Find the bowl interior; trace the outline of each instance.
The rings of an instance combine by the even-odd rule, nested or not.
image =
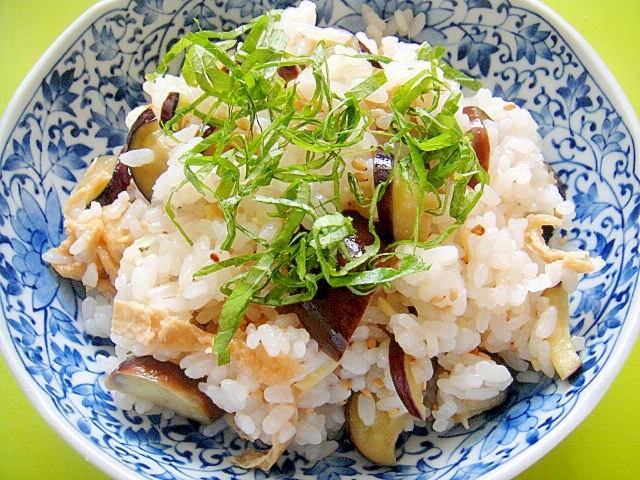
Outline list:
[[[211,437],[203,437],[195,424],[176,418],[167,421],[158,416],[138,416],[116,409],[103,384],[96,354],[113,350],[109,341],[88,337],[77,323],[82,288],[53,274],[39,256],[63,239],[61,206],[92,158],[124,143],[127,132],[123,122],[126,112],[145,101],[140,86],[146,72],[154,70],[159,57],[181,35],[196,28],[195,17],[203,29],[230,29],[272,7],[282,8],[287,2],[225,0],[214,4],[200,0],[152,2],[115,0],[100,3],[77,22],[47,54],[10,106],[0,128],[0,144],[3,194],[0,198],[0,253],[3,353],[45,417],[55,416],[60,432],[107,473],[124,478],[200,478],[204,476],[251,476],[255,474],[233,467],[225,458],[247,446],[226,428]],[[529,109],[540,127],[546,157],[558,174],[577,210],[571,242],[605,259],[605,269],[583,279],[571,302],[574,333],[585,336],[584,369],[569,382],[551,381],[519,388],[507,404],[474,420],[468,430],[457,428],[441,436],[423,428],[404,439],[395,476],[442,478],[475,478],[489,472],[512,476],[531,464],[561,440],[594,406],[619,369],[638,332],[638,219],[640,215],[640,182],[637,174],[638,122],[624,107],[620,91],[589,48],[550,12],[533,2],[479,0],[386,2],[375,0],[367,2],[381,18],[392,18],[397,9],[426,13],[426,26],[409,40],[445,46],[449,63],[481,79],[493,92]],[[337,454],[312,464],[294,455],[285,456],[272,470],[272,477],[349,477],[373,474],[383,476],[387,470],[364,463],[346,439]],[[361,1],[318,1],[318,21],[356,31],[364,29]]]

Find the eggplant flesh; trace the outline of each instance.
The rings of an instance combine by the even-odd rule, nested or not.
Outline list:
[[[359,392],[352,395],[347,405],[346,415],[347,430],[351,441],[356,449],[366,458],[378,466],[393,466],[397,464],[396,445],[400,435],[403,431],[409,414],[403,414],[393,417],[387,412],[376,409],[375,418],[371,425],[366,425],[359,414],[359,400],[363,393]],[[378,400],[374,397],[374,403]]]
[[[210,423],[222,415],[221,410],[198,387],[199,380],[189,378],[177,364],[166,361],[160,361],[151,356],[142,356],[140,357],[132,357],[122,362],[118,368],[107,377],[105,384],[109,389],[118,391],[174,411],[186,417],[202,423]]]
[[[128,170],[126,166],[120,163],[116,155],[103,155],[95,158],[90,165],[84,176],[74,189],[73,197],[77,197],[84,200],[84,205],[88,206],[91,202],[95,201],[104,206],[113,202],[121,192],[128,188],[131,178]]]
[[[402,178],[398,175],[392,175],[394,164],[394,157],[379,149],[374,156],[373,166],[374,184],[377,186],[385,182],[387,183],[385,190],[377,205],[378,217],[376,228],[383,243],[390,244],[396,241],[409,240],[414,238],[415,224],[418,220],[418,241],[426,241],[431,233],[431,215],[428,211],[437,208],[438,200],[434,193],[424,192],[419,212],[418,186]]]
[[[150,202],[153,194],[153,187],[160,175],[167,170],[167,162],[173,143],[163,131],[162,125],[173,118],[179,105],[180,97],[178,93],[170,92],[161,107],[160,118],[159,120],[151,107],[142,111],[132,126],[129,132],[124,152],[140,149],[149,149],[153,154],[153,158],[150,162],[130,168],[131,175],[136,185],[145,198]]]
[[[142,112],[132,127],[129,136],[126,148],[127,152],[139,149],[150,149],[153,153],[153,158],[150,162],[134,167],[130,167],[132,177],[136,185],[145,198],[150,201],[152,197],[153,187],[159,176],[166,171],[169,152],[171,147],[165,139],[165,135],[155,114],[150,107]]]

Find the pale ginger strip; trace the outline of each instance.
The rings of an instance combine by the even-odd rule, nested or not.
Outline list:
[[[321,381],[336,369],[339,365],[339,363],[329,357],[327,362],[310,373],[301,380],[295,383],[296,395],[298,398],[310,391]]]
[[[582,361],[577,353],[570,334],[570,326],[569,299],[568,294],[560,284],[544,291],[543,296],[549,299],[550,305],[556,308],[557,312],[557,322],[555,330],[547,339],[551,347],[550,355],[552,363],[559,377],[564,381],[582,366]]]
[[[549,225],[555,227],[562,226],[562,220],[552,215],[544,214],[532,214],[527,216],[528,225],[525,230],[525,244],[529,249],[543,260],[549,263],[557,261],[562,261],[564,266],[579,273],[589,273],[598,270],[598,267],[587,251],[565,251],[549,247],[542,236],[542,226]]]
[[[171,316],[145,305],[132,301],[115,300],[112,324],[112,333],[138,342],[145,345],[162,350],[168,349],[185,354],[196,352],[202,352],[211,347],[215,336],[190,323],[176,317]]]

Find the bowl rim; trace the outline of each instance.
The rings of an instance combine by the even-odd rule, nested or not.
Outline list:
[[[0,322],[0,330],[6,334],[0,335],[0,352],[13,376],[35,409],[46,422],[58,435],[87,461],[114,479],[123,480],[139,478],[138,474],[132,471],[123,464],[116,462],[110,457],[101,454],[101,449],[84,439],[81,434],[57,415],[50,415],[51,409],[47,396],[39,389],[34,387],[32,378],[25,374],[23,366],[13,344],[8,337],[6,322]],[[63,52],[67,50],[69,43],[79,36],[81,32],[110,10],[120,5],[127,6],[129,0],[98,0],[69,25],[51,44],[28,72],[12,96],[0,120],[0,139],[8,138],[11,126],[9,119],[19,116],[25,98],[31,98],[37,90],[40,80]]]
[[[483,475],[482,479],[509,479],[521,473],[538,461],[558,445],[589,415],[608,390],[625,363],[640,334],[640,297],[636,295],[632,300],[629,310],[633,317],[625,336],[621,335],[594,382],[589,396],[582,396],[561,422],[565,428],[555,428],[545,434],[545,441],[532,444],[527,449],[527,455],[516,455],[515,460],[499,466]],[[509,0],[511,4],[527,8],[548,22],[579,55],[580,61],[597,83],[608,85],[608,99],[626,123],[637,159],[640,159],[640,120],[619,83],[597,52],[577,30],[542,0]],[[51,410],[47,396],[39,388],[33,388],[32,378],[25,374],[23,366],[13,344],[7,335],[0,335],[0,352],[13,376],[29,400],[47,424],[87,461],[114,479],[129,480],[142,476],[110,457],[102,454],[102,449],[84,439],[80,433],[57,415],[50,415]],[[29,71],[11,97],[0,120],[0,140],[5,140],[10,134],[11,124],[9,120],[20,114],[26,98],[34,95],[43,76],[74,39],[104,14],[115,8],[123,8],[130,4],[130,0],[98,0],[70,24],[45,51]],[[0,322],[0,331],[8,333],[6,322]],[[640,177],[640,162],[635,165],[634,174]]]
[[[629,311],[633,320],[627,336],[619,339],[597,377],[593,380],[590,395],[582,395],[562,421],[564,428],[555,428],[546,433],[546,442],[536,442],[527,448],[529,455],[521,457],[519,462],[508,462],[497,467],[487,474],[487,479],[510,479],[523,472],[560,444],[593,410],[609,389],[628,358],[640,335],[640,299],[637,294],[632,300]],[[512,4],[520,4],[527,7],[548,22],[579,55],[579,59],[596,83],[605,84],[611,89],[607,98],[627,123],[635,153],[635,158],[640,161],[640,120],[618,81],[600,56],[579,31],[542,0],[510,0]],[[640,165],[636,164],[633,172],[640,177]]]

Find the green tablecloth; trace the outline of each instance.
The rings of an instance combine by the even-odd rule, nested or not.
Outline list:
[[[522,480],[563,478],[580,480],[614,478],[618,480],[640,478],[640,348],[638,343],[618,378],[591,415],[554,450],[518,478]],[[67,480],[108,478],[79,455],[52,430],[31,405],[8,370],[4,360],[0,359],[0,479],[63,479]],[[617,78],[636,111],[640,114],[640,4],[635,0],[547,0],[547,4],[557,11],[588,40]],[[91,0],[67,0],[60,2],[45,0],[0,0],[0,113],[4,110],[14,91],[41,54],[67,26],[95,1]]]

